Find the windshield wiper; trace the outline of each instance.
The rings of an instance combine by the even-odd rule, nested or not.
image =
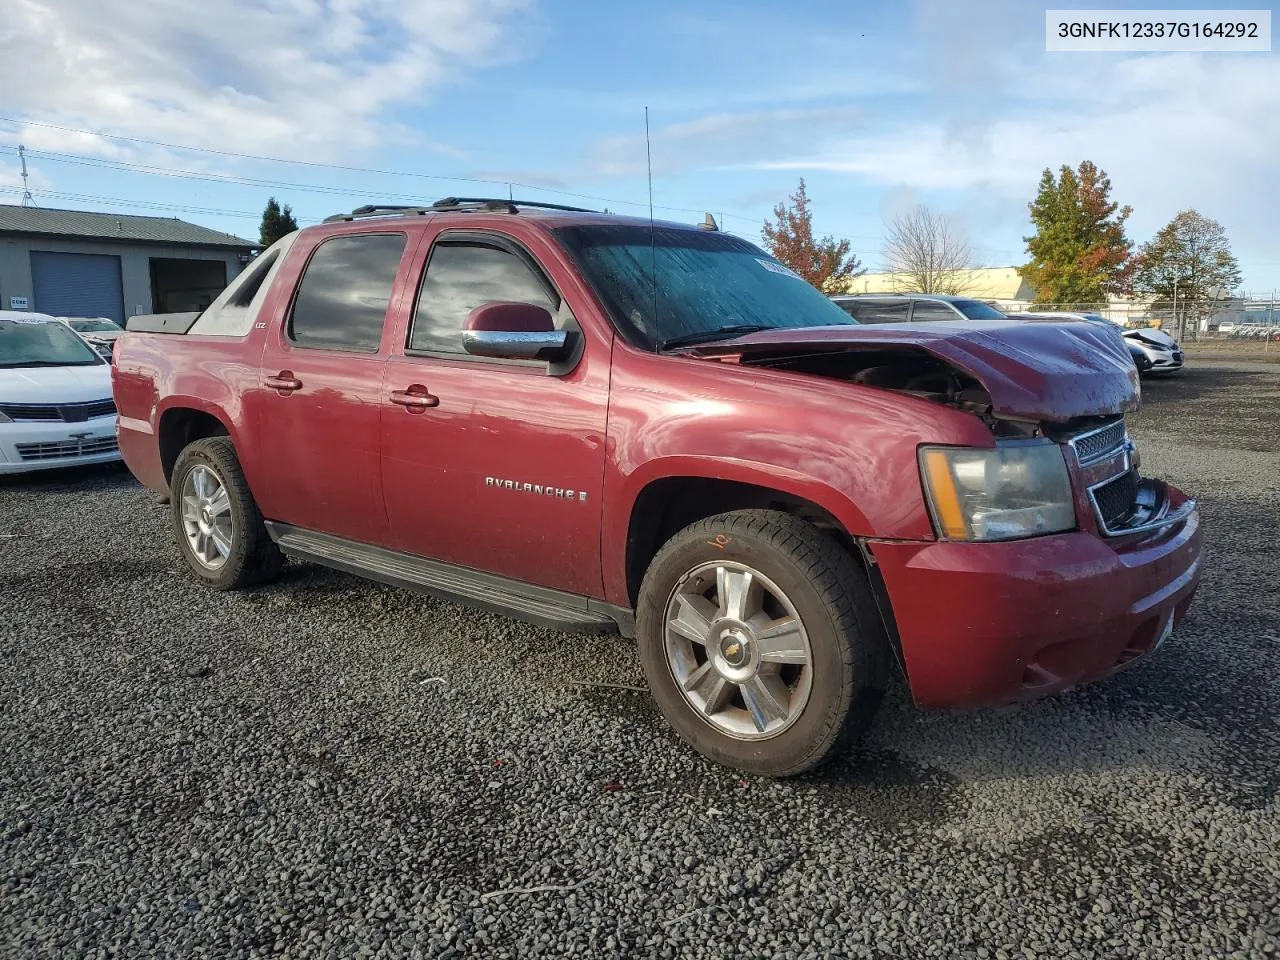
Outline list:
[[[660,344],[660,349],[665,350],[676,347],[693,345],[774,328],[760,324],[733,324],[718,327],[713,329],[693,332],[665,339]]]

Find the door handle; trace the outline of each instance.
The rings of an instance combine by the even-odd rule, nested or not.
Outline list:
[[[420,411],[430,407],[435,407],[439,405],[439,398],[433,395],[423,386],[419,384],[413,384],[405,390],[392,391],[390,395],[391,402],[404,407],[411,412]]]
[[[279,374],[265,377],[265,383],[269,388],[277,390],[283,394],[301,389],[303,383],[294,376],[291,371],[281,371]]]

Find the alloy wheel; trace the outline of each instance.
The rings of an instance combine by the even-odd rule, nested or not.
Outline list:
[[[812,687],[812,653],[807,633],[793,603],[778,586],[754,568],[735,562],[708,562],[689,571],[678,582],[669,599],[665,612],[664,641],[668,669],[687,702],[704,721],[727,736],[747,740],[772,738],[790,727],[804,710]]]
[[[193,556],[205,569],[216,570],[225,564],[234,543],[234,525],[228,492],[222,480],[213,469],[203,464],[197,464],[185,477],[182,492],[182,521],[187,542]]]

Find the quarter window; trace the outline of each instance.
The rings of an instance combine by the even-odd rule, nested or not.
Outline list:
[[[522,257],[508,249],[473,241],[438,241],[433,248],[421,288],[409,343],[409,350],[424,352],[463,353],[461,334],[469,313],[478,306],[495,301],[526,302],[544,306],[555,315],[559,302],[546,280]]]
[[[948,307],[940,303],[927,301],[915,301],[912,318],[913,322],[952,321],[958,320],[957,314]]]
[[[394,283],[406,242],[404,234],[356,234],[326,240],[314,252],[302,278],[289,323],[289,336],[297,345],[325,349],[340,349],[374,353],[378,351]]]
[[[907,322],[908,317],[908,302],[904,300],[856,300],[841,302],[841,306],[861,324],[897,323]]]

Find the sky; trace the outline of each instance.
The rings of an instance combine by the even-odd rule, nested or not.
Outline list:
[[[1044,6],[1020,0],[908,0],[893,4],[824,0],[589,3],[584,0],[216,0],[6,0],[1,28],[0,203],[20,200],[17,143],[26,146],[32,193],[38,206],[174,216],[254,239],[267,196],[289,203],[302,224],[370,202],[419,203],[451,195],[517,197],[646,215],[645,107],[650,115],[654,202],[659,218],[697,222],[709,211],[729,230],[756,242],[769,211],[805,177],[818,233],[848,238],[866,268],[879,270],[887,219],[919,203],[944,213],[965,231],[983,266],[1026,262],[1027,208],[1043,169],[1092,159],[1112,177],[1114,199],[1133,208],[1128,235],[1141,244],[1181,209],[1194,208],[1224,225],[1244,274],[1243,290],[1268,295],[1280,282],[1280,56],[1274,53],[1046,53]],[[1214,7],[1211,3],[1128,3],[1129,8]]]

